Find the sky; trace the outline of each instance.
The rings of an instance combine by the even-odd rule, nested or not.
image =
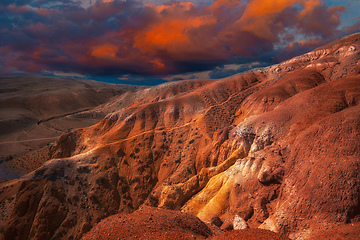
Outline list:
[[[360,32],[360,0],[354,0],[228,0],[192,0],[186,1],[134,0],[0,0],[0,75],[27,74],[35,74],[66,77],[85,78],[116,83],[124,83],[144,85],[154,85],[168,81],[198,78],[221,78],[254,68],[272,65],[312,50],[324,44],[349,34]]]

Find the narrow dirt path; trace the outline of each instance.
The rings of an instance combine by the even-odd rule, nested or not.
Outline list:
[[[61,135],[59,136],[46,138],[30,139],[26,140],[10,141],[4,142],[0,142],[0,144],[10,144],[14,143],[29,142],[36,141],[47,140],[56,139],[60,137]]]
[[[42,123],[47,122],[52,120],[61,118],[73,115],[84,112],[91,110],[93,108],[88,108],[80,110],[73,112],[64,114],[50,117],[45,119],[42,119],[37,122],[37,126],[38,125]]]

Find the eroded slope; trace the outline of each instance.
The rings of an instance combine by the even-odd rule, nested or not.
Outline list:
[[[258,227],[283,233],[291,238],[306,238],[317,231],[359,220],[359,156],[360,116],[359,112],[360,90],[359,62],[360,36],[356,34],[310,53],[272,67],[254,71],[215,81],[201,80],[192,80],[167,84],[146,90],[129,106],[108,115],[99,124],[64,134],[51,149],[50,153],[53,159],[27,176],[28,180],[23,180],[15,196],[11,214],[7,214],[2,233],[6,239],[22,239],[27,236],[36,239],[78,239],[100,220],[113,214],[133,212],[143,204],[162,208],[179,209],[197,216],[205,222],[216,216],[224,222],[237,216],[245,220],[250,227]]]

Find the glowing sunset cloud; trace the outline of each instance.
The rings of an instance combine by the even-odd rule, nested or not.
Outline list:
[[[95,57],[106,58],[114,58],[116,57],[116,53],[118,50],[119,49],[115,46],[110,44],[104,44],[104,45],[96,47],[94,47],[93,52],[92,50],[91,55]]]
[[[334,39],[360,30],[359,16],[353,16],[352,24],[344,25],[341,15],[346,13],[346,6],[332,6],[325,0],[280,0],[276,1],[260,0],[225,0],[205,1],[206,4],[201,4],[197,1],[171,2],[166,3],[131,0],[125,1],[117,0],[89,1],[61,0],[56,4],[37,2],[28,4],[14,3],[0,3],[0,13],[3,17],[0,26],[1,39],[0,48],[5,50],[0,53],[0,74],[29,72],[29,65],[32,72],[68,72],[91,76],[113,75],[118,76],[133,74],[152,75],[162,75],[201,71],[211,71],[228,64],[246,64],[251,66],[251,62],[267,64],[275,63],[281,59],[302,53]]]
[[[161,70],[165,68],[165,64],[160,61],[162,60],[156,59],[152,60],[150,60],[150,64],[151,62],[156,70]]]
[[[304,9],[300,12],[300,15],[306,15],[304,14],[308,13],[316,7],[320,5],[321,3],[321,1],[319,0],[308,0],[310,1],[305,1],[303,5]]]
[[[216,22],[213,20],[200,17],[194,17],[196,18],[183,19],[185,20],[177,19],[160,22],[159,24],[155,24],[147,31],[143,33],[139,33],[135,38],[134,48],[135,47],[142,49],[148,52],[152,52],[154,48],[160,48],[164,49],[172,50],[171,47],[179,47],[187,45],[192,43],[189,35],[189,31],[195,28],[209,24],[213,24]]]
[[[246,9],[241,19],[244,19],[257,17],[261,17],[273,14],[282,12],[285,9],[293,6],[298,3],[305,2],[301,0],[279,0],[275,1],[261,0],[250,0],[248,4]]]

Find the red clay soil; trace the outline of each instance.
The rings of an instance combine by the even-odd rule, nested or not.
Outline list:
[[[246,229],[242,230],[236,230],[230,231],[215,237],[211,238],[211,240],[266,240],[290,240],[286,236],[272,232],[268,230],[260,229]]]
[[[204,223],[197,218],[191,215],[172,210],[167,210],[150,207],[144,207],[131,214],[117,214],[104,219],[89,232],[83,236],[82,240],[96,240],[101,239],[105,240],[120,239],[204,239],[213,235],[213,231]]]
[[[310,236],[309,240],[356,240],[360,239],[360,223],[352,223],[344,226],[340,226],[332,229],[316,233],[316,234]]]
[[[131,214],[119,214],[111,216],[103,220],[89,232],[83,236],[82,240],[95,240],[100,239],[104,240],[123,239],[200,239],[223,240],[240,239],[253,240],[265,239],[270,240],[290,240],[287,237],[267,230],[259,229],[253,229],[235,230],[223,233],[215,227],[204,223],[197,218],[191,215],[177,211],[150,207],[144,207]]]

